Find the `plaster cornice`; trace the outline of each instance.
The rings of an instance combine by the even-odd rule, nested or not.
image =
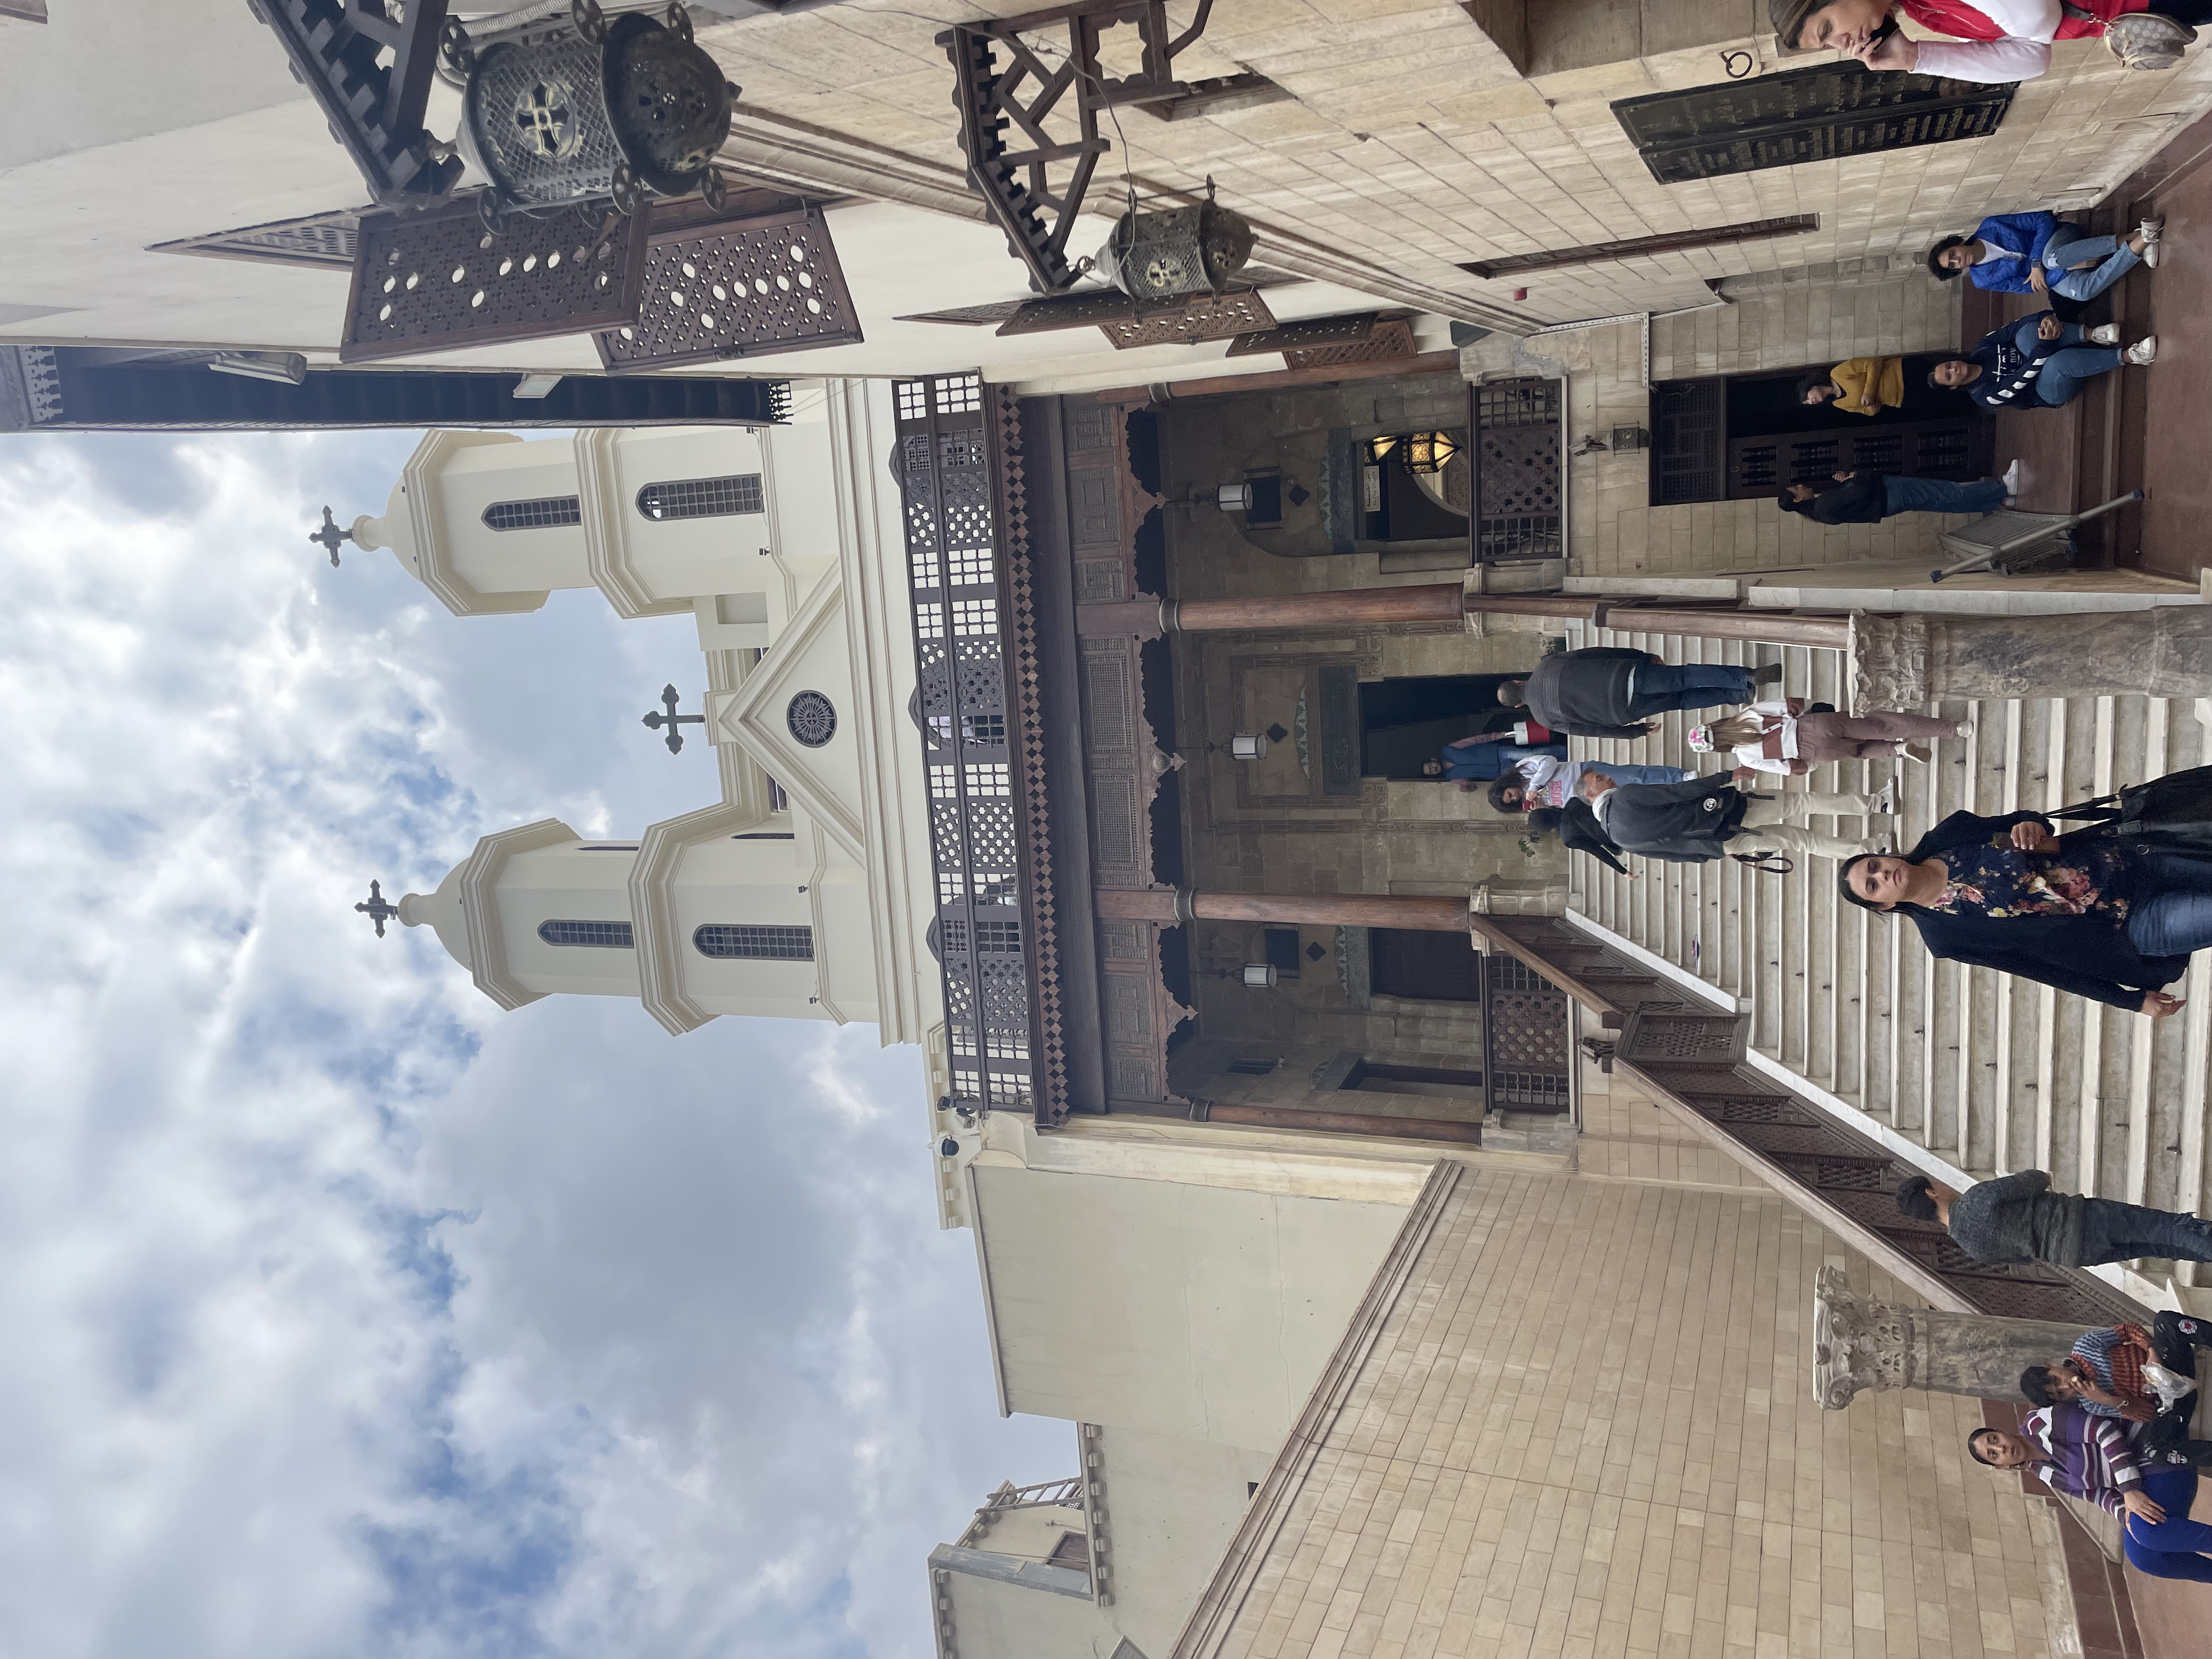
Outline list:
[[[435,429],[427,434],[403,470],[403,493],[407,502],[409,524],[414,544],[410,560],[420,579],[456,617],[526,612],[539,609],[547,602],[550,590],[487,595],[474,587],[454,570],[442,523],[442,463],[457,450],[522,441],[507,433]]]
[[[691,847],[715,842],[757,823],[758,815],[744,805],[723,802],[653,825],[644,832],[628,879],[641,1001],[667,1030],[681,1036],[715,1017],[688,996],[684,990],[684,939],[675,905],[676,875],[683,854]],[[824,942],[817,930],[816,943],[817,970]]]
[[[626,619],[684,613],[694,608],[692,597],[656,600],[636,572],[630,540],[633,526],[621,479],[617,452],[622,428],[599,428],[578,430],[573,441],[580,518],[590,574],[618,615]]]
[[[472,977],[478,989],[510,1012],[548,994],[523,988],[507,970],[497,904],[497,880],[509,860],[519,854],[580,839],[575,831],[558,819],[550,818],[483,837],[458,873],[457,890],[470,952]]]

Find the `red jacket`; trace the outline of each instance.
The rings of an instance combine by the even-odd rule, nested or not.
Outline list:
[[[1978,9],[1960,0],[1899,0],[1899,10],[1923,27],[1960,40],[1992,40],[2004,38],[2004,32]],[[2102,34],[2106,23],[2116,16],[2146,9],[2149,0],[2075,0],[2057,31],[2056,39],[2069,40]],[[2072,15],[2075,9],[2094,14],[2086,18]]]

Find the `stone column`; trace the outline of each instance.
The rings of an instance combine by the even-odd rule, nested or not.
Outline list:
[[[1465,933],[1469,928],[1469,901],[1468,897],[1350,894],[1290,895],[1204,892],[1170,889],[1100,889],[1095,890],[1095,911],[1102,917],[1152,921],[1171,924],[1198,919],[1270,922],[1289,925],[1379,927]]]
[[[2065,1355],[2087,1328],[2077,1325],[1958,1313],[1878,1302],[1856,1294],[1841,1269],[1824,1267],[1816,1281],[1814,1322],[1815,1399],[1825,1409],[1843,1410],[1860,1390],[1919,1389],[1991,1400],[2020,1400],[2019,1375],[2030,1364],[2048,1364]]]
[[[1856,707],[1862,710],[1914,709],[1933,701],[2141,695],[2187,699],[2212,694],[2212,607],[2187,605],[2125,611],[2020,617],[1880,616],[1860,611],[1852,614]]]

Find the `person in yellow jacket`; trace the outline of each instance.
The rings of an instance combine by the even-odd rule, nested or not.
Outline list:
[[[1901,407],[1905,395],[1903,360],[1899,357],[1856,357],[1838,364],[1825,374],[1808,375],[1800,386],[1801,400],[1809,405],[1830,404],[1839,410],[1872,416],[1884,408]]]

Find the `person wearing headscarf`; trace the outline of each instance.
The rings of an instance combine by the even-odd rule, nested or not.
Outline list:
[[[2047,72],[2053,40],[2100,36],[2130,69],[2169,69],[2195,37],[2195,28],[2212,20],[2211,0],[1769,0],[1770,17],[1782,52],[1834,51],[1873,70],[1911,71],[1955,80],[1991,84],[2033,79]],[[1953,38],[1941,41],[1909,40],[1896,27],[1899,15],[1933,33]]]

